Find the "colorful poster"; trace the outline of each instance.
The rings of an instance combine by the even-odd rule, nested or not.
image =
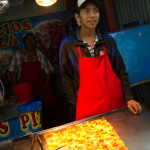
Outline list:
[[[39,97],[34,97],[32,101],[18,106],[19,116],[12,119],[6,121],[0,122],[0,141],[2,141],[15,138],[18,137],[31,134],[35,132],[41,131],[42,129],[41,109],[41,101]]]
[[[24,113],[20,114],[20,116],[10,120],[6,121],[0,122],[0,141],[2,141],[15,138],[18,137],[31,134],[35,132],[41,131],[42,129],[41,112],[42,111],[38,111],[34,112]]]
[[[70,11],[63,11],[65,12],[60,12],[52,14],[49,14],[41,16],[30,18],[28,18],[17,20],[6,22],[0,23],[0,51],[5,51],[11,50],[15,51],[18,50],[23,49],[23,38],[26,32],[30,31],[34,32],[37,40],[37,48],[45,54],[48,58],[52,64],[55,70],[59,70],[58,54],[60,45],[62,40],[66,35],[62,20],[65,17],[73,13]]]

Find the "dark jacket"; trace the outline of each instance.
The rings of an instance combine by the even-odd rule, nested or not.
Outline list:
[[[78,51],[77,46],[81,47],[82,56],[91,57],[89,50],[83,42],[79,34],[78,30],[77,29],[76,34],[77,35],[67,37],[63,40],[60,49],[59,55],[60,63],[60,67],[62,82],[67,96],[67,100],[73,104],[74,105],[76,104],[77,94],[79,87],[79,63],[78,61],[79,55]],[[117,48],[116,42],[115,41],[112,37],[108,35],[104,35],[103,39],[100,32],[101,31],[97,31],[98,41],[95,45],[94,52],[94,57],[100,56],[100,51],[103,51],[102,44],[103,43],[104,43],[106,48],[106,52],[108,55],[113,69],[115,73],[120,79],[122,84],[123,90],[124,95],[127,101],[134,99],[132,94],[131,92],[130,85],[128,77],[128,75],[126,72],[126,68],[122,58]]]

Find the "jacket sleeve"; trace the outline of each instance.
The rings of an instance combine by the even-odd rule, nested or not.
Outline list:
[[[76,95],[76,91],[74,85],[72,81],[73,75],[73,67],[71,61],[69,57],[69,53],[67,49],[67,47],[66,49],[64,45],[61,50],[60,48],[60,65],[61,77],[62,83],[64,87],[65,92],[67,97],[67,99],[71,104],[75,105],[76,103],[77,96]]]
[[[114,44],[115,54],[113,60],[114,58],[114,69],[116,73],[116,75],[120,78],[122,85],[123,91],[125,98],[127,101],[132,100],[134,99],[130,86],[129,78],[128,77],[128,73],[126,71],[126,67],[123,60],[122,56],[120,54],[115,41],[114,39]]]

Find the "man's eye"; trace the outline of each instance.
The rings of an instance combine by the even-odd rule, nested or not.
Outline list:
[[[93,9],[95,10],[92,12],[96,13],[100,11],[98,9]]]
[[[87,14],[90,12],[88,10],[84,10],[84,13]]]

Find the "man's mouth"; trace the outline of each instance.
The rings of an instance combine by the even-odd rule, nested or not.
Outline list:
[[[91,20],[93,21],[87,21],[91,24],[95,24],[97,22],[95,21]]]

